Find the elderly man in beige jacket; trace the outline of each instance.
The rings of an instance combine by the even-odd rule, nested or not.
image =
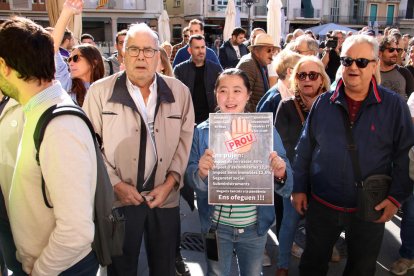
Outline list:
[[[157,35],[145,24],[136,24],[131,26],[127,33],[124,45],[125,52],[124,61],[126,70],[94,83],[87,94],[83,107],[93,123],[96,132],[102,139],[102,146],[108,170],[117,200],[117,204],[122,206],[121,211],[126,219],[126,231],[123,256],[113,258],[113,262],[108,268],[108,275],[136,276],[142,236],[144,235],[150,275],[175,276],[175,253],[180,221],[179,214],[179,190],[183,184],[183,177],[187,164],[192,141],[194,122],[194,112],[191,97],[188,88],[176,79],[156,74],[156,69],[159,59],[159,43]]]

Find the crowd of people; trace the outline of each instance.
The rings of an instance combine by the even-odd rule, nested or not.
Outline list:
[[[275,225],[279,246],[276,276],[288,276],[291,254],[300,258],[299,275],[327,275],[330,261],[339,261],[341,257],[334,245],[344,231],[348,253],[344,275],[374,275],[385,226],[400,209],[402,213],[400,258],[391,265],[390,272],[401,276],[414,267],[414,62],[414,39],[395,28],[386,28],[381,35],[366,27],[354,34],[336,30],[327,34],[325,41],[319,41],[311,31],[298,29],[287,36],[285,44],[279,45],[261,28],[254,29],[247,40],[245,29],[236,26],[230,38],[212,49],[206,46],[203,22],[194,18],[182,32],[182,42],[175,45],[159,40],[157,33],[144,23],[134,24],[116,34],[116,52],[108,58],[101,55],[91,34],[82,34],[80,45],[75,45],[73,34],[66,28],[71,17],[82,12],[83,0],[66,0],[56,25],[45,29],[28,19],[14,16],[0,24],[0,274],[8,276],[8,269],[15,275],[96,275],[100,266],[92,243],[94,239],[94,197],[96,189],[97,162],[94,140],[87,126],[79,117],[67,115],[53,119],[45,130],[42,145],[36,155],[35,140],[37,124],[44,112],[54,105],[80,106],[91,122],[98,141],[115,197],[114,205],[126,221],[122,255],[112,257],[111,264],[100,269],[101,274],[137,276],[141,244],[144,239],[150,276],[192,275],[181,255],[180,195],[193,210],[196,199],[200,222],[200,228],[204,241],[214,233],[218,248],[218,258],[212,258],[206,253],[207,275],[230,275],[233,255],[237,258],[239,275],[262,275],[262,266],[271,265],[266,245],[268,230]],[[209,147],[209,113],[229,113],[271,112],[274,120],[272,150],[268,152],[269,168],[274,176],[274,206],[246,205],[210,205],[208,199],[208,175],[215,165],[214,152]],[[374,220],[361,216],[360,195],[371,176],[389,177],[386,195],[373,208],[379,214]],[[293,241],[300,220],[305,220],[306,245],[301,247]]]

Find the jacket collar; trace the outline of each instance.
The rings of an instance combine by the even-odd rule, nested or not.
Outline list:
[[[125,70],[122,74],[118,75],[117,79],[116,79],[114,87],[113,92],[109,100],[109,102],[119,103],[129,107],[138,113],[138,109],[129,92],[126,85],[126,78],[127,76]],[[175,100],[172,92],[165,81],[160,75],[156,73],[157,83],[157,92],[158,96],[157,103],[168,102],[166,103],[171,103],[175,102]]]
[[[372,77],[367,98],[365,100],[367,104],[376,103],[380,103],[382,100],[379,93],[378,88],[378,86],[375,77]],[[338,83],[335,90],[329,100],[333,103],[337,102],[337,101],[341,102],[345,100],[345,96],[343,79],[341,78],[338,82]]]

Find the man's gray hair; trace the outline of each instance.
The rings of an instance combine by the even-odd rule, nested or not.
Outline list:
[[[159,39],[157,33],[152,30],[147,24],[143,23],[135,23],[137,24],[132,24],[129,28],[126,35],[123,47],[124,52],[129,38],[137,33],[141,32],[145,32],[151,35],[153,37],[157,50],[160,46],[160,44]]]
[[[295,51],[301,43],[306,43],[307,47],[307,49],[315,52],[315,54],[318,53],[319,47],[319,46],[315,39],[306,35],[302,35],[297,38],[294,43],[296,44],[294,45]]]
[[[374,37],[366,35],[360,34],[356,34],[358,35],[353,35],[345,39],[344,43],[342,45],[341,56],[343,56],[345,52],[349,50],[349,48],[356,44],[361,44],[366,43],[372,46],[374,59],[378,59],[379,47],[379,45],[377,41]],[[368,58],[370,57],[365,57]]]

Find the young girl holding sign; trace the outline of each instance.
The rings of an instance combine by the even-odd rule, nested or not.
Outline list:
[[[209,124],[208,120],[197,126],[195,130],[189,163],[186,173],[187,180],[193,187],[197,194],[197,200],[202,232],[206,241],[208,275],[230,275],[233,251],[237,256],[240,275],[253,276],[262,274],[262,260],[267,237],[267,233],[275,219],[274,206],[241,205],[235,206],[208,205],[208,171],[214,167],[214,153],[208,148]],[[226,69],[218,78],[215,88],[217,103],[221,113],[245,113],[245,108],[251,94],[249,82],[245,73],[238,69]],[[281,195],[287,197],[292,190],[292,172],[279,135],[274,128],[273,152],[269,152],[269,165],[274,174],[275,188]],[[216,247],[218,252],[212,252]]]

